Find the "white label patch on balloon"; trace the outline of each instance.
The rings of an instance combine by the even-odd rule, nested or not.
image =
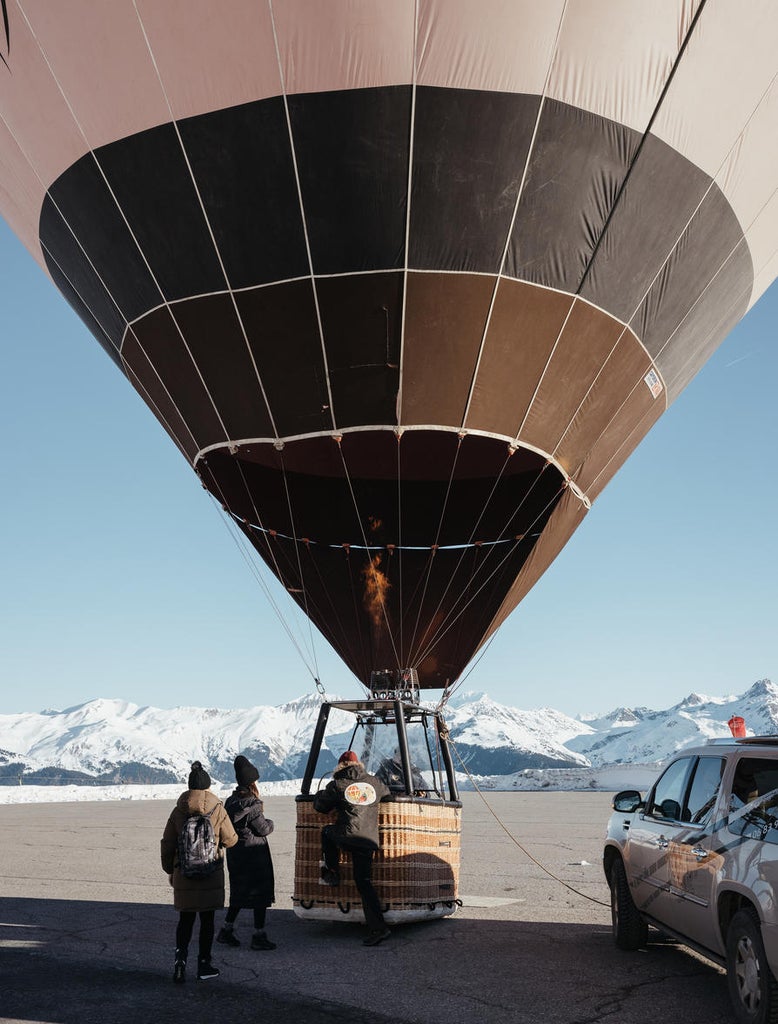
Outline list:
[[[652,369],[645,375],[644,380],[653,397],[656,398],[661,394],[664,389],[658,374]]]

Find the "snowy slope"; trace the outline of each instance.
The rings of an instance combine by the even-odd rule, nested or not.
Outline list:
[[[121,700],[97,699],[65,710],[0,716],[0,783],[17,784],[21,775],[25,782],[108,784],[179,784],[186,779],[192,759],[202,759],[216,782],[231,783],[233,757],[242,752],[258,765],[263,783],[301,778],[320,706],[320,697],[309,694],[282,705],[233,710],[186,707],[171,709],[141,707]],[[574,770],[627,764],[658,765],[683,746],[730,734],[726,722],[734,714],[745,718],[750,734],[778,734],[778,689],[768,680],[761,680],[739,697],[713,698],[693,694],[667,710],[618,708],[602,716],[578,720],[548,708],[526,711],[501,705],[484,694],[465,693],[450,701],[444,712],[455,747],[455,768],[483,777],[513,778],[517,773],[565,768]],[[331,712],[323,770],[331,767],[339,751],[349,745],[353,718],[336,709]]]
[[[713,698],[694,693],[665,711],[652,711],[645,708],[621,709],[601,718],[588,719],[586,724],[592,728],[592,734],[575,737],[567,741],[568,748],[581,754],[594,766],[619,763],[644,763],[664,761],[682,747],[720,737],[730,737],[728,721],[734,714],[745,719],[749,735],[778,735],[778,689],[767,679],[757,682],[741,696]]]

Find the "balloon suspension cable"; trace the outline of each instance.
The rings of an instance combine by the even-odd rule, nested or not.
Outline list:
[[[409,647],[410,656],[409,661],[413,664],[420,664],[423,658],[417,657],[413,654],[420,618],[429,581],[432,575],[432,569],[435,553],[438,547],[449,498],[464,435],[460,432],[458,439],[444,499],[441,510],[434,541],[428,561],[421,598],[418,605],[418,610]]]
[[[521,852],[544,873],[569,891],[589,901],[601,906],[610,908],[610,904],[583,892],[571,885],[555,874],[526,849],[505,824],[489,803],[461,756],[453,740],[449,737],[449,746],[454,752],[466,775],[491,815],[508,837]]]
[[[242,535],[239,536],[232,517],[225,512],[211,492],[207,492],[220,517],[225,524],[235,544],[248,566],[250,571],[260,586],[280,623],[300,657],[307,670],[316,683],[320,686],[318,674],[310,664],[305,653],[294,634],[283,613],[272,594],[252,556],[253,549],[249,549]]]
[[[397,592],[399,596],[399,612],[398,616],[399,644],[400,652],[404,652],[404,607],[405,609],[403,590],[403,551],[402,502],[401,443],[402,433],[398,430],[396,434],[397,444],[396,454],[397,458],[397,522],[398,526],[397,547],[397,575],[398,581]]]
[[[439,599],[437,606],[433,615],[429,617],[429,622],[434,622],[443,606],[444,601],[448,593],[468,551],[473,544],[476,536],[476,532],[493,498],[513,454],[513,450],[509,450],[504,462],[478,517],[470,533],[467,543],[462,550],[456,565],[450,574],[450,579]],[[527,491],[516,510],[512,513],[510,522],[521,509],[524,503],[532,492],[539,477],[538,477]],[[471,584],[477,570],[473,567],[468,585]],[[505,532],[505,528],[501,531],[500,540]]]
[[[454,605],[447,614],[446,618],[440,624],[417,661],[428,655],[439,641],[451,630],[467,609],[501,569],[509,558],[516,545],[532,533],[532,529],[540,520],[566,487],[564,482],[557,491],[535,517],[523,534],[515,538],[515,543],[512,548],[497,564],[483,581],[475,592],[456,610],[461,598],[458,598]],[[489,554],[478,569],[479,573],[485,568]],[[500,536],[504,534],[508,525],[515,514],[515,511],[509,519]],[[493,546],[490,552],[496,550]],[[474,573],[472,579],[478,574]]]
[[[442,696],[436,707],[436,711],[442,711],[445,707],[453,695],[458,691],[486,654],[489,648],[496,637],[496,632],[494,632],[479,652],[477,656],[470,665],[465,673],[456,680],[450,687],[446,687]]]
[[[294,537],[294,548],[297,561],[298,574],[303,594],[304,606],[308,626],[309,638],[315,670],[315,679],[319,679],[319,669],[314,640],[313,629],[309,612],[308,596],[304,580],[299,547],[301,542],[297,535],[297,531],[292,506],[283,452],[279,451],[279,456],[285,493],[290,520]]]
[[[280,609],[271,597],[266,583],[259,575],[259,571],[253,561],[253,548],[251,560],[247,555],[244,547],[242,551],[243,556],[255,577],[259,582],[296,649],[300,649],[287,624]],[[264,527],[252,493],[245,476],[240,460],[235,459],[235,464],[253,509],[259,527],[268,537],[272,536],[272,531],[268,531]],[[212,478],[221,498],[221,512],[229,519],[231,531],[238,519],[229,509],[228,503],[217,479]],[[282,570],[271,543],[267,543],[267,548],[275,570],[275,575],[281,584],[289,591],[289,586],[285,580],[285,574]],[[310,667],[307,661],[303,658],[306,667],[314,678],[319,674],[315,656],[315,651],[311,649],[311,654],[314,664],[314,668]],[[204,488],[211,494],[209,490],[198,473]],[[244,543],[242,532],[239,547]],[[237,537],[233,533],[233,538],[237,543]],[[215,494],[210,496],[215,499]]]

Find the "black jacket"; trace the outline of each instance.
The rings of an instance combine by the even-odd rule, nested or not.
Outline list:
[[[314,809],[322,814],[337,810],[337,821],[330,827],[329,836],[337,845],[347,849],[351,848],[377,850],[379,846],[378,818],[380,801],[390,795],[390,791],[382,781],[366,772],[362,764],[352,764],[336,772],[324,790],[315,795],[313,803]]]
[[[274,901],[274,872],[269,846],[266,838],[274,829],[274,822],[264,816],[262,801],[246,790],[237,788],[225,802],[225,808],[238,836],[238,843],[228,851],[227,864],[229,873],[230,889],[229,904],[234,907],[247,908],[269,907]]]

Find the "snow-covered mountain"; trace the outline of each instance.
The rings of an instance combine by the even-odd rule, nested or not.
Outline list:
[[[320,697],[308,695],[281,705],[228,710],[181,707],[172,710],[138,706],[121,700],[98,699],[61,711],[0,715],[0,784],[17,784],[21,775],[25,782],[107,784],[129,782],[150,784],[179,783],[187,777],[191,760],[201,759],[215,780],[231,783],[233,757],[242,752],[258,765],[264,783],[302,777],[320,705]],[[694,693],[669,709],[619,708],[603,716],[575,719],[549,708],[527,711],[501,705],[482,693],[466,693],[451,699],[444,712],[455,747],[455,766],[479,776],[502,776],[528,769],[581,768],[628,764],[657,765],[683,746],[729,735],[727,723],[732,714],[744,717],[750,734],[778,734],[778,688],[765,678],[738,697],[712,698]],[[353,719],[346,713],[333,708],[319,771],[331,769],[340,750],[349,745]]]

